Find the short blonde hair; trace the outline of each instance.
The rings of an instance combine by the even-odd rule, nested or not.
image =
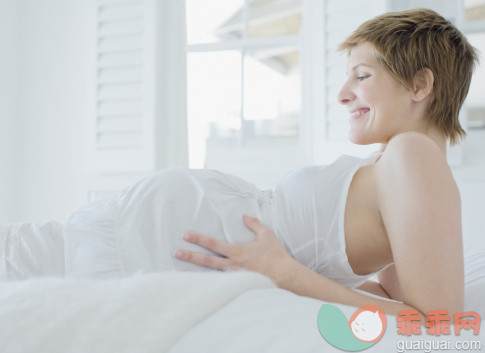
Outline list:
[[[450,22],[434,11],[427,9],[415,9],[406,11],[387,13],[367,21],[360,26],[338,47],[338,51],[346,51],[349,56],[352,48],[363,42],[369,42],[373,46],[377,59],[390,73],[408,89],[412,89],[415,76],[422,69],[427,68],[431,70],[434,76],[434,81],[431,102],[427,108],[426,127],[435,126],[447,136],[453,146],[466,136],[466,132],[462,128],[458,118],[461,107],[468,93],[473,71],[479,59],[477,50],[472,47],[464,35]]]

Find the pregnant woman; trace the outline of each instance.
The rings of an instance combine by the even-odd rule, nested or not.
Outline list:
[[[261,190],[240,178],[212,170],[168,169],[150,174],[110,199],[92,203],[74,213],[65,225],[67,275],[74,277],[108,277],[128,275],[140,271],[190,270],[194,271],[247,269],[261,273],[273,279],[278,286],[304,296],[355,306],[374,304],[393,316],[403,309],[418,309],[423,316],[432,309],[447,309],[450,313],[463,311],[464,284],[460,204],[460,195],[446,160],[446,143],[456,144],[465,134],[459,123],[458,114],[467,94],[477,57],[476,51],[452,24],[431,10],[417,10],[384,14],[363,24],[341,44],[339,49],[348,54],[347,79],[338,95],[338,101],[348,108],[350,116],[350,141],[361,145],[380,143],[381,149],[364,159],[344,155],[330,165],[306,167],[287,173],[273,190]],[[391,302],[357,292],[355,288],[396,300]],[[379,284],[366,280],[378,272]]]

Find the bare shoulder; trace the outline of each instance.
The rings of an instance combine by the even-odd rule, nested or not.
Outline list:
[[[389,141],[383,154],[376,166],[374,172],[378,202],[382,207],[388,201],[394,200],[420,203],[427,200],[433,203],[443,202],[447,205],[459,208],[461,203],[458,187],[455,181],[445,156],[433,140],[423,134],[415,132],[406,132],[398,135]],[[381,213],[386,210],[381,209]]]
[[[422,164],[429,165],[430,162],[434,165],[440,165],[448,167],[445,156],[443,155],[438,147],[431,138],[421,133],[415,132],[405,132],[396,136],[389,141],[378,165],[382,169],[393,165],[394,166],[401,165],[409,167],[415,166]]]
[[[375,166],[375,176],[377,180],[377,185],[395,184],[397,181],[411,183],[425,187],[430,183],[436,183],[442,186],[444,191],[448,191],[459,194],[454,178],[445,156],[431,138],[423,134],[416,132],[406,132],[398,135],[389,141],[383,154],[379,161]]]

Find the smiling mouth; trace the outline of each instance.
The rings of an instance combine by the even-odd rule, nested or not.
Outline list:
[[[355,120],[360,118],[366,115],[366,114],[371,110],[367,108],[365,109],[361,109],[354,112],[350,115],[351,120]]]

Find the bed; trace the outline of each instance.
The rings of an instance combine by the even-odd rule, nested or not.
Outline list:
[[[326,341],[319,332],[317,324],[318,313],[324,302],[277,288],[269,279],[259,274],[247,271],[207,273],[173,272],[154,274],[139,273],[127,278],[112,280],[77,280],[64,278],[63,247],[63,226],[61,222],[51,221],[44,223],[21,223],[0,226],[0,337],[3,352],[160,352],[180,353],[191,352],[342,352]],[[485,315],[485,245],[479,241],[466,244],[465,253],[466,291],[466,310]],[[475,335],[469,330],[462,331],[460,337],[453,334],[434,338],[423,335],[402,336],[397,334],[395,317],[387,316],[387,329],[382,339],[366,351],[371,352],[383,352],[398,351],[399,342],[427,339],[449,341],[451,345],[458,341],[478,342],[484,350],[484,333]],[[349,319],[356,308],[337,304]]]

